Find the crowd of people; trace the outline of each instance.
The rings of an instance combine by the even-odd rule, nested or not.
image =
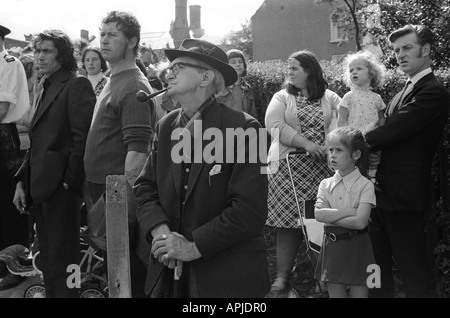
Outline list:
[[[384,67],[370,52],[357,52],[346,57],[343,77],[351,91],[342,97],[330,90],[317,57],[309,50],[301,50],[289,55],[286,82],[273,96],[266,110],[264,126],[273,138],[266,159],[252,155],[253,144],[260,145],[261,134],[250,134],[263,128],[258,121],[253,89],[245,80],[248,62],[243,52],[235,49],[225,52],[220,47],[201,39],[185,39],[178,49],[165,49],[167,60],[155,67],[151,50],[140,46],[140,24],[132,13],[112,10],[101,20],[100,49],[82,41],[74,42],[61,30],[45,30],[36,34],[29,49],[16,58],[4,50],[4,39],[11,31],[0,25],[0,250],[14,244],[29,245],[30,219],[36,226],[46,297],[78,297],[78,292],[67,285],[67,267],[80,259],[80,227],[86,225],[81,213],[105,201],[106,179],[108,175],[124,175],[126,180],[128,217],[130,224],[130,271],[132,296],[138,298],[153,297],[274,298],[285,297],[292,287],[290,281],[300,245],[305,239],[300,218],[310,215],[323,231],[323,240],[314,275],[331,297],[394,297],[393,266],[398,267],[406,297],[429,297],[431,292],[431,273],[426,252],[425,211],[429,203],[428,189],[431,180],[431,163],[449,113],[449,93],[433,74],[430,55],[434,43],[431,31],[425,26],[407,25],[389,35],[399,67],[408,77],[407,86],[389,102],[373,91],[383,83]],[[263,231],[266,226],[276,228],[276,277],[270,282],[266,242]],[[369,289],[367,267],[373,264],[380,265],[382,285]],[[1,272],[0,288],[10,288],[20,283],[20,278]],[[290,177],[289,155],[295,152],[299,159],[295,161],[296,194]],[[147,96],[158,91],[149,102],[136,97],[142,90]],[[205,134],[213,130],[215,139],[205,143]],[[239,143],[239,131],[250,139]]]

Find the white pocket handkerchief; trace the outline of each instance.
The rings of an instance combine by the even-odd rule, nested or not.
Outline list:
[[[221,165],[218,164],[216,165],[210,170],[209,175],[212,176],[219,174],[221,171]]]

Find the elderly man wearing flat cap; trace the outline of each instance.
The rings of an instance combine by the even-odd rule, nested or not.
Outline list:
[[[172,297],[251,298],[263,297],[269,288],[269,282],[266,252],[267,248],[262,229],[267,216],[267,176],[261,173],[262,163],[249,149],[251,143],[259,143],[259,138],[241,143],[235,141],[241,137],[229,133],[238,131],[251,135],[262,127],[257,120],[243,112],[233,110],[217,102],[215,94],[237,81],[237,73],[228,63],[227,55],[222,49],[206,41],[195,39],[185,39],[178,50],[169,48],[165,53],[171,63],[168,74],[168,94],[183,105],[165,116],[158,122],[152,151],[141,174],[136,181],[134,189],[138,209],[137,213],[140,226],[152,244],[152,259],[149,263],[145,290],[152,297]]]
[[[21,119],[30,106],[29,99],[27,80],[24,68],[21,62],[6,51],[4,45],[5,36],[12,32],[7,28],[0,25],[0,251],[6,247],[16,244],[27,245],[28,230],[27,229],[27,219],[25,215],[20,215],[13,205],[13,201],[15,186],[14,174],[19,167],[21,162],[20,153],[20,140],[16,125]],[[3,286],[0,282],[0,290]]]

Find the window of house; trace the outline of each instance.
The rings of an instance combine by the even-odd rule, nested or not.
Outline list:
[[[382,28],[381,23],[381,11],[380,7],[378,3],[374,4],[372,4],[368,5],[366,9],[365,8],[367,18],[366,23],[366,24],[368,28],[372,28],[376,27],[378,28]]]
[[[330,18],[330,23],[331,37],[330,42],[334,43],[335,42],[341,42],[345,40],[346,38],[346,32],[343,27],[338,27]]]

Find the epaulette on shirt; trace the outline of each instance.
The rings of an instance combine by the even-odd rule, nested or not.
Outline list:
[[[4,58],[8,63],[10,62],[14,62],[15,60],[13,56],[9,55],[5,55]]]

